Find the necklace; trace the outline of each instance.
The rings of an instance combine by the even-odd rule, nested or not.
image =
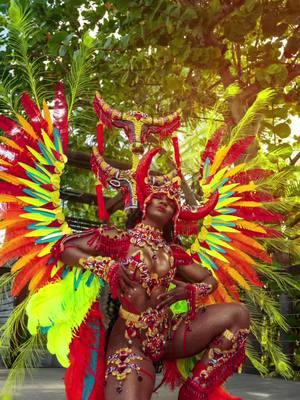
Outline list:
[[[168,247],[162,235],[162,233],[159,229],[152,226],[140,223],[135,226],[135,228],[129,231],[130,235],[130,243],[138,247],[149,246],[153,252],[152,258],[155,259],[157,258],[157,251],[162,248]]]

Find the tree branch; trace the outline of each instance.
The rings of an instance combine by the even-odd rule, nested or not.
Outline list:
[[[290,164],[291,165],[295,165],[300,158],[300,152],[298,152],[298,154],[294,157],[291,159]]]

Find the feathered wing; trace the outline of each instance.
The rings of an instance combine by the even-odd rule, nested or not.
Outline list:
[[[254,135],[245,135],[244,128],[250,126],[244,117],[240,127],[235,128],[231,135],[226,127],[222,127],[210,138],[202,155],[201,176],[199,183],[205,198],[209,198],[216,190],[220,194],[215,209],[205,217],[196,238],[188,251],[196,262],[213,271],[219,282],[219,286],[216,292],[210,298],[210,302],[218,302],[239,301],[239,292],[238,288],[249,289],[250,285],[263,286],[255,268],[258,263],[272,264],[272,259],[268,254],[261,239],[280,237],[280,233],[277,229],[283,219],[283,214],[269,210],[275,206],[280,200],[269,190],[274,175],[272,171],[256,167],[257,149]],[[254,112],[259,111],[259,106],[254,104],[250,119],[254,120]],[[260,94],[258,102],[264,99],[262,106],[266,104],[266,99]],[[266,91],[265,97],[272,96],[272,92]]]
[[[58,83],[56,93],[54,117],[52,121],[46,101],[43,105],[42,113],[26,93],[22,95],[21,102],[27,115],[27,119],[20,115],[16,115],[18,123],[4,116],[0,116],[0,128],[7,134],[1,140],[0,200],[2,204],[0,229],[5,229],[5,240],[1,250],[0,262],[1,266],[10,261],[16,260],[11,271],[17,273],[13,283],[12,294],[16,297],[27,284],[31,294],[44,285],[52,278],[54,262],[51,251],[56,242],[64,235],[72,232],[65,221],[60,202],[60,178],[67,160],[65,153],[68,135],[64,96],[62,85]]]
[[[60,203],[60,179],[67,160],[66,154],[68,142],[68,118],[67,105],[62,84],[57,83],[52,119],[47,103],[44,101],[42,112],[26,93],[22,95],[21,102],[28,118],[16,114],[17,122],[5,116],[0,116],[0,128],[7,134],[1,137],[0,152],[0,202],[2,203],[0,211],[0,229],[5,229],[5,238],[0,253],[0,267],[8,262],[12,263],[12,294],[17,297],[23,289],[28,288],[28,295],[24,304],[23,317],[27,313],[28,321],[27,328],[32,336],[47,335],[47,347],[51,354],[55,354],[61,364],[65,367],[70,367],[70,346],[74,337],[96,301],[100,288],[100,280],[89,272],[76,268],[69,268],[55,257],[55,246],[63,236],[72,232],[65,220]],[[11,317],[2,331],[8,337],[10,329],[13,329]]]

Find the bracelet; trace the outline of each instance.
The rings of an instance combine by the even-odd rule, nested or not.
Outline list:
[[[110,257],[105,257],[99,256],[95,257],[91,256],[87,258],[83,257],[79,259],[79,265],[85,269],[90,271],[101,278],[110,285],[112,297],[117,299],[118,295],[118,276],[119,264]]]
[[[197,309],[202,306],[202,299],[206,297],[211,293],[213,286],[204,282],[200,283],[188,284],[186,286],[187,295],[187,299],[189,303],[190,312],[189,313],[189,317],[192,321],[195,318]]]

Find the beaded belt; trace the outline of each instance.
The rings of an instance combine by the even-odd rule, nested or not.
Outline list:
[[[124,319],[126,327],[125,330],[125,337],[128,341],[130,347],[134,338],[138,338],[142,340],[142,349],[144,353],[152,359],[152,361],[156,361],[161,358],[168,334],[170,326],[170,322],[165,313],[154,308],[149,308],[140,314],[132,313],[126,310],[121,305],[119,313],[120,317]]]

